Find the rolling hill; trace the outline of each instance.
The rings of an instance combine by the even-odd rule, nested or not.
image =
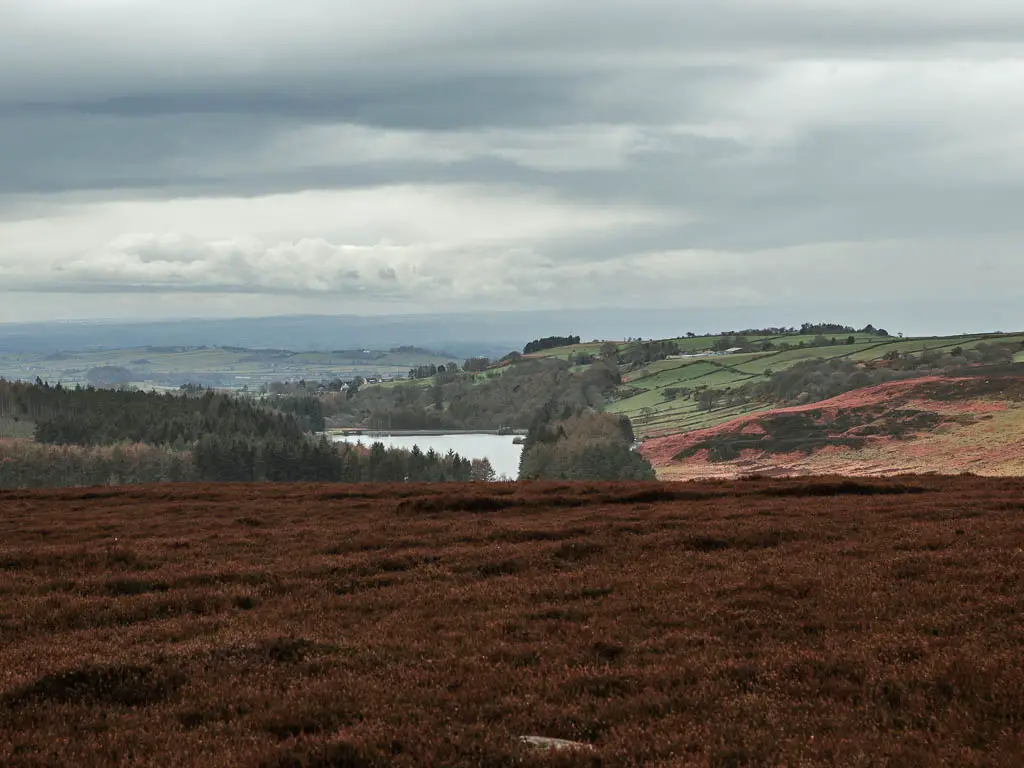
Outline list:
[[[894,353],[916,355],[927,352],[938,353],[959,348],[967,351],[987,343],[1024,345],[1024,333],[915,338],[880,337],[868,334],[854,334],[854,343],[812,347],[814,335],[748,336],[750,344],[770,342],[777,348],[769,351],[715,355],[707,350],[718,337],[706,336],[668,340],[679,344],[684,354],[701,356],[660,360],[623,373],[623,384],[606,410],[629,416],[639,438],[662,437],[714,426],[741,416],[768,410],[769,404],[757,402],[734,406],[722,406],[704,410],[696,400],[666,396],[667,390],[705,387],[718,389],[735,388],[761,380],[768,374],[782,371],[812,360],[847,360],[869,366],[878,363]],[[569,359],[578,354],[597,354],[601,345],[595,342],[548,350],[531,356]],[[636,342],[617,342],[618,350],[627,350]],[[777,349],[788,344],[790,349]]]
[[[742,416],[710,428],[647,441],[641,451],[656,466],[662,479],[688,479],[700,477],[737,477],[749,474],[782,475],[812,475],[832,473],[853,476],[885,475],[901,472],[970,473],[982,475],[1022,475],[1024,466],[1024,371],[1004,370],[973,375],[923,377],[856,390],[825,401]]]
[[[710,351],[720,337],[710,336],[667,340],[678,344],[681,353],[645,364],[623,366],[623,383],[605,409],[630,417],[645,454],[663,479],[733,477],[749,473],[874,475],[898,472],[975,472],[981,474],[1024,474],[1024,334],[984,334],[944,337],[904,338],[858,333],[826,345],[811,335],[748,336],[742,352]],[[817,397],[804,393],[786,402],[763,395],[787,376],[797,382],[824,382],[820,388],[828,392],[829,376],[844,378],[835,397]],[[601,345],[592,343],[548,350],[533,356],[557,357],[571,361],[599,353]],[[620,342],[616,344],[620,362],[640,342]],[[991,367],[993,350],[1002,356],[1003,365]],[[718,396],[701,399],[706,390]]]
[[[37,377],[54,383],[61,382],[67,385],[95,383],[89,373],[104,369],[117,369],[119,380],[111,383],[129,383],[142,388],[163,387],[176,388],[185,382],[235,389],[252,388],[275,381],[307,379],[312,381],[359,376],[391,376],[404,378],[412,366],[442,364],[458,358],[413,347],[379,350],[296,351],[237,347],[140,346],[127,348],[54,352],[0,352],[0,378],[31,381]]]

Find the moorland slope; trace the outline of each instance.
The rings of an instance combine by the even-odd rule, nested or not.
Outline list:
[[[706,477],[737,477],[751,473],[774,475],[871,475],[909,472],[974,473],[998,475],[1024,475],[1024,414],[1020,404],[1024,375],[1024,335],[1004,333],[924,338],[904,338],[859,331],[827,338],[823,334],[785,333],[771,336],[754,333],[578,345],[547,350],[535,355],[561,358],[580,367],[589,358],[615,356],[622,380],[604,406],[607,411],[628,417],[660,479],[682,480]]]
[[[1024,475],[1024,377],[1018,371],[1002,370],[952,376],[928,376],[858,389],[821,402],[772,410],[741,417],[709,428],[648,441],[641,449],[663,479],[681,480],[702,477],[739,477],[747,474],[792,475],[842,474],[849,476],[882,475],[906,472],[970,473],[986,475]]]
[[[0,492],[0,765],[256,766],[583,766],[900,765],[1017,766],[1024,747],[1024,591],[1020,587],[1024,480],[905,477],[859,481],[837,478],[631,485],[479,484],[458,486],[204,485]],[[523,735],[562,737],[588,746],[558,756],[539,753],[518,741]]]
[[[718,425],[744,415],[766,410],[772,406],[757,397],[733,402],[726,395],[710,403],[701,403],[700,391],[735,392],[815,362],[836,365],[854,364],[871,370],[888,364],[891,359],[913,359],[920,363],[934,362],[939,369],[946,363],[960,365],[977,354],[976,350],[1000,347],[1015,352],[1024,348],[1024,334],[990,334],[918,338],[882,337],[865,333],[842,334],[835,344],[822,342],[820,337],[800,333],[770,336],[754,335],[743,336],[746,352],[712,353],[712,346],[723,341],[722,335],[662,340],[653,344],[670,343],[678,346],[683,356],[631,364],[627,362],[643,344],[635,342],[621,342],[617,346],[624,381],[606,410],[629,417],[638,436],[645,439],[673,435]],[[569,360],[581,354],[599,355],[601,344],[583,344],[545,351],[534,357],[550,356]],[[953,360],[953,351],[961,355]]]

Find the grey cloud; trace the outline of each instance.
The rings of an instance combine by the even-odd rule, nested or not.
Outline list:
[[[96,189],[157,188],[216,181],[219,167],[226,160],[239,159],[256,150],[282,127],[274,120],[242,120],[228,116],[211,116],[201,120],[185,115],[123,119],[111,116],[75,115],[62,110],[0,115],[0,145],[6,149],[0,156],[0,193],[38,193]]]
[[[117,96],[101,100],[60,104],[63,113],[126,117],[180,115],[233,115],[314,122],[345,122],[388,128],[413,128],[427,130],[450,130],[469,127],[554,125],[584,111],[584,106],[576,103],[581,79],[551,74],[545,76],[518,74],[493,75],[455,74],[439,80],[420,81],[415,75],[401,82],[355,82],[347,89],[330,82],[293,90],[286,85],[276,90],[195,90],[170,94]],[[14,106],[26,111],[53,112],[54,107],[28,103]]]
[[[407,243],[396,253],[312,231],[290,233],[277,244],[189,238],[176,223],[142,235],[126,220],[121,241],[69,242],[53,268],[17,282],[9,270],[7,287],[66,290],[371,295],[383,301],[417,301],[432,291],[451,297],[497,295],[511,286],[525,302],[601,301],[652,263],[672,273],[658,254],[699,250],[722,265],[749,255],[790,264],[793,285],[812,285],[776,250],[819,247],[824,259],[838,259],[833,245],[846,242],[900,259],[885,243],[900,239],[912,253],[941,239],[1015,241],[1024,191],[1023,145],[1014,126],[1024,115],[1019,76],[1024,73],[1024,5],[981,0],[964,7],[913,0],[824,0],[820,3],[729,0],[672,3],[614,0],[498,0],[491,2],[381,0],[373,6],[323,0],[204,4],[205,16],[194,15],[198,2],[114,4],[37,0],[0,13],[0,223],[59,214],[77,201],[266,196],[325,189],[362,190],[399,185],[472,185],[567,201],[596,210],[645,209],[650,220],[600,229],[590,227],[492,243]],[[964,259],[965,246],[935,258]],[[469,282],[465,264],[483,264]],[[575,294],[558,287],[571,279]]]
[[[368,296],[381,301],[410,301],[428,295],[434,302],[463,302],[480,307],[513,295],[545,303],[554,298],[561,305],[583,305],[595,295],[614,297],[613,304],[673,295],[699,306],[799,298],[806,290],[800,277],[814,281],[815,290],[863,291],[881,300],[896,300],[923,279],[931,284],[930,298],[945,294],[974,298],[1013,295],[1022,268],[1016,255],[1024,236],[909,242],[896,239],[865,243],[826,243],[758,251],[749,258],[744,254],[695,249],[631,251],[598,259],[559,259],[525,245],[480,251],[471,244],[444,247],[394,246],[355,247],[318,239],[266,243],[254,239],[202,240],[183,235],[137,235],[121,237],[94,251],[59,260],[33,263],[10,275],[0,270],[8,290],[98,293],[233,293],[308,296]],[[963,260],[974,258],[987,274],[985,283],[973,285],[962,281]]]
[[[389,248],[358,248],[312,239],[267,245],[258,241],[201,241],[185,235],[138,235],[121,237],[97,250],[29,270],[25,277],[10,287],[32,291],[48,286],[55,290],[94,292],[125,291],[158,292],[220,292],[308,294],[368,291],[383,299],[400,299],[447,284],[449,276],[415,269],[421,254],[415,249]]]
[[[399,0],[378,1],[371,7],[353,2],[306,0],[283,7],[271,0],[209,4],[145,2],[104,7],[87,1],[73,3],[36,0],[29,5],[3,8],[7,38],[0,64],[28,65],[29,76],[0,78],[1,93],[33,93],[33,84],[46,83],[54,93],[74,97],[75,90],[112,95],[151,90],[153,75],[163,70],[163,81],[174,88],[219,79],[238,85],[263,79],[304,83],[329,69],[342,78],[382,81],[397,72],[423,81],[428,73],[507,72],[616,69],[626,62],[670,56],[677,61],[730,57],[837,54],[847,51],[942,45],[967,41],[1018,42],[1024,13],[1018,4],[1001,0],[985,0],[960,7],[914,0],[898,2],[758,2],[754,0],[696,0],[674,3],[610,0],[565,0],[555,5],[537,0],[504,0],[488,2],[437,0],[428,5]],[[71,86],[59,65],[70,59],[98,81]],[[51,53],[44,61],[37,60],[40,49]]]

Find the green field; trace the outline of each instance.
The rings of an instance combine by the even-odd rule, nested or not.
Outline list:
[[[880,337],[868,334],[853,334],[856,343],[814,347],[810,346],[814,336],[796,335],[771,337],[757,336],[745,337],[751,342],[770,340],[777,345],[783,341],[792,346],[789,350],[661,360],[626,374],[624,383],[606,408],[608,412],[625,414],[632,420],[638,438],[676,433],[713,426],[738,416],[764,410],[766,406],[754,404],[701,411],[696,400],[684,399],[665,400],[663,393],[666,388],[706,386],[713,389],[741,386],[773,372],[782,371],[800,362],[819,358],[828,359],[841,358],[864,362],[882,359],[889,352],[917,354],[927,350],[947,351],[959,346],[967,350],[984,341],[1024,344],[1024,334],[1002,334],[917,338]],[[590,343],[539,352],[533,357],[555,357],[563,359],[581,351],[596,353],[601,345]],[[676,339],[685,355],[707,350],[718,337],[704,337]],[[624,342],[617,342],[620,351],[629,345]],[[1024,351],[1015,357],[1024,363]],[[844,342],[850,334],[841,334]]]
[[[587,342],[574,345],[566,346],[529,354],[523,357],[534,359],[539,358],[556,358],[564,360],[568,360],[570,356],[575,354],[584,353],[596,355],[599,354],[600,348],[605,342]],[[621,342],[617,342],[618,346],[626,346]]]

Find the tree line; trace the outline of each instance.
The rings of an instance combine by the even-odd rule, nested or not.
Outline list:
[[[333,482],[395,481],[463,481],[492,478],[493,470],[451,452],[444,455],[386,448],[378,443],[368,448],[312,438],[305,428],[322,422],[322,414],[313,407],[314,398],[286,398],[283,404],[296,413],[288,413],[259,403],[212,392],[165,394],[43,384],[0,381],[0,421],[33,425],[34,439],[0,439],[0,487],[37,487],[189,481],[310,481]]]
[[[385,448],[380,442],[368,447],[312,442],[255,441],[212,436],[201,439],[193,449],[177,450],[164,446],[122,443],[106,446],[53,445],[24,440],[0,440],[0,488],[66,487],[168,482],[275,482],[409,482],[488,481],[496,477],[487,459],[470,461],[453,453]]]
[[[577,335],[571,336],[551,336],[537,339],[527,343],[523,349],[523,354],[529,354],[560,347],[576,345],[580,343],[581,337]]]
[[[393,429],[470,430],[496,430],[506,427],[528,429],[537,413],[551,401],[575,407],[601,409],[622,380],[614,361],[598,360],[580,370],[575,370],[570,362],[553,358],[539,359],[522,358],[502,369],[481,374],[438,374],[427,382],[402,382],[391,386],[363,388],[354,393],[327,394],[321,399],[325,416],[336,426],[365,427],[375,425],[387,425]]]
[[[33,384],[0,380],[0,417],[24,419],[33,423],[35,440],[43,443],[97,446],[119,443],[140,443],[184,448],[205,435],[215,434],[265,437],[271,435],[298,441],[304,431],[298,420],[291,415],[265,407],[259,403],[206,390],[198,394],[158,393],[76,386],[69,388],[37,381]]]
[[[538,413],[525,440],[520,462],[520,479],[603,480],[654,480],[655,473],[651,464],[633,449],[635,440],[629,418],[551,403]]]
[[[213,481],[364,482],[396,482],[413,481],[436,482],[464,482],[476,479],[491,479],[480,466],[450,450],[446,455],[431,450],[423,454],[417,446],[412,450],[386,448],[381,442],[375,442],[370,447],[332,442],[324,436],[317,441],[309,440],[294,442],[275,440],[256,441],[212,435],[199,439],[194,450],[195,464],[200,471],[201,479]]]
[[[717,335],[724,336],[771,336],[802,335],[820,335],[865,334],[886,337],[890,335],[885,329],[881,329],[869,324],[859,329],[849,325],[840,323],[818,322],[819,323],[805,322],[799,328],[792,326],[785,326],[757,328],[752,328],[736,331],[722,331]],[[687,335],[693,338],[693,333]]]
[[[459,364],[451,361],[450,363],[438,365],[434,364],[416,366],[410,369],[407,378],[411,380],[430,378],[440,374],[454,374],[459,372]]]

